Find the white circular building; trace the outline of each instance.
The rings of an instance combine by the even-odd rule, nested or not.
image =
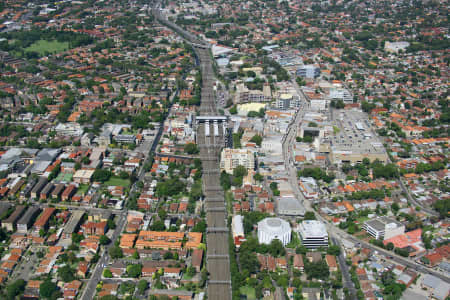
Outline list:
[[[281,241],[284,246],[285,246],[290,242],[291,238],[291,228],[288,222],[282,219],[278,218],[266,218],[258,223],[258,237],[259,243],[270,244],[272,240],[277,239]]]

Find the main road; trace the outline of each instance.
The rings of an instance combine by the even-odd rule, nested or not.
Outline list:
[[[288,173],[289,182],[296,196],[296,198],[307,211],[314,211],[311,206],[309,201],[305,199],[303,194],[300,190],[297,180],[297,171],[293,164],[292,157],[292,146],[297,133],[297,129],[298,125],[303,118],[306,110],[308,109],[309,105],[295,80],[292,80],[292,83],[297,92],[300,96],[301,100],[301,105],[295,116],[293,121],[290,125],[286,134],[283,138],[283,155],[285,163],[285,168]],[[356,290],[352,281],[351,282],[351,277],[343,255],[343,250],[338,257],[341,272],[343,276],[344,285],[349,291],[351,299],[356,299]],[[329,231],[331,241],[338,246],[342,248],[338,238],[333,233]]]

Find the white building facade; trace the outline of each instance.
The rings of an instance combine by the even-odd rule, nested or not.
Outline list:
[[[244,166],[248,170],[254,170],[255,166],[255,160],[254,155],[252,151],[248,149],[238,149],[224,148],[221,154],[220,167],[221,171],[224,171],[232,175],[234,169],[238,166]]]
[[[258,223],[258,239],[259,243],[269,244],[275,239],[279,239],[284,247],[290,242],[291,238],[291,228],[288,222],[282,219],[278,218],[266,218],[259,222]]]

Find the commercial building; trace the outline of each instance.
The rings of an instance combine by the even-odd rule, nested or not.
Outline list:
[[[59,123],[55,128],[55,130],[58,135],[66,136],[81,137],[83,133],[83,129],[80,124],[76,123]]]
[[[279,197],[277,200],[277,211],[279,215],[296,216],[304,216],[305,210],[303,206],[296,198],[292,197]]]
[[[301,102],[300,103],[300,98],[297,96],[294,97],[292,94],[288,93],[281,93],[277,99],[276,103],[276,107],[281,110],[286,110],[299,107]]]
[[[297,76],[313,79],[319,77],[320,75],[320,68],[313,65],[305,65],[297,69],[297,73],[296,71]]]
[[[329,98],[332,100],[336,99],[337,100],[341,100],[345,103],[353,103],[353,97],[351,93],[345,88],[331,88],[329,94]]]
[[[405,51],[409,46],[410,44],[411,43],[402,41],[398,42],[390,42],[386,41],[385,44],[384,48],[386,52],[397,53],[400,51]]]
[[[221,155],[220,167],[221,171],[224,171],[232,175],[234,169],[238,166],[244,166],[248,170],[254,170],[255,166],[255,160],[253,152],[249,149],[239,149],[223,148]]]
[[[377,137],[373,135],[370,129],[370,125],[367,120],[367,115],[361,111],[354,110],[350,111],[341,110],[338,117],[335,121],[334,126],[339,129],[339,132],[327,138],[327,141],[322,141],[324,145],[328,145],[329,149],[331,163],[341,164],[344,163],[349,163],[353,164],[357,163],[361,163],[364,158],[368,158],[371,162],[377,159],[384,163],[388,162],[388,156],[382,143]]]
[[[428,274],[426,274],[423,279],[421,283],[422,290],[426,290],[430,292],[429,298],[434,299],[443,300],[448,299],[448,297],[450,293],[450,284],[449,284],[435,276]]]
[[[291,238],[291,228],[288,222],[282,219],[278,218],[266,218],[259,222],[258,223],[258,239],[259,243],[270,244],[274,239],[278,239],[285,246],[290,242]]]
[[[363,229],[367,231],[370,235],[377,239],[386,240],[391,238],[395,236],[403,234],[405,230],[405,226],[401,223],[393,219],[384,216],[373,220],[366,221],[363,225]]]
[[[302,240],[302,244],[307,248],[311,249],[315,249],[321,247],[328,247],[328,234],[325,226],[322,222],[315,220],[306,220],[300,223],[297,230]]]
[[[241,215],[234,215],[232,219],[232,234],[234,239],[237,237],[245,237],[243,224],[244,217]]]
[[[72,184],[71,184],[67,186],[61,196],[62,201],[70,201],[70,200],[75,193],[76,191],[76,186]]]

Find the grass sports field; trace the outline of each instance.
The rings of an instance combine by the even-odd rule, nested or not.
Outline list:
[[[69,43],[67,42],[59,42],[55,40],[50,41],[44,40],[40,40],[30,45],[27,49],[26,47],[25,51],[32,51],[37,52],[41,56],[45,55],[45,53],[55,53],[62,52],[68,49],[69,47]]]

